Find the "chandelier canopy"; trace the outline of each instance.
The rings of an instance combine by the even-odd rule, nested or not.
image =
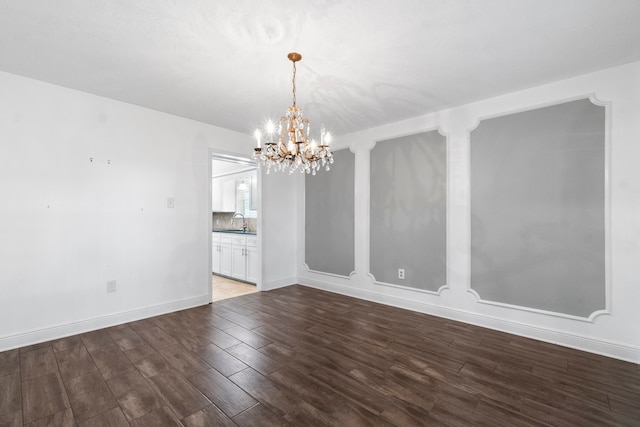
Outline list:
[[[277,130],[274,121],[270,120],[265,124],[266,141],[263,148],[261,144],[262,132],[257,128],[254,134],[257,146],[254,150],[253,158],[260,164],[266,166],[267,175],[272,167],[276,170],[287,171],[291,174],[297,170],[315,175],[318,170],[323,167],[328,171],[333,161],[333,157],[329,147],[331,136],[322,125],[319,136],[320,140],[319,144],[315,139],[309,140],[310,130],[309,120],[303,116],[300,108],[296,106],[296,63],[303,58],[299,53],[293,52],[288,54],[288,58],[293,64],[293,105],[287,109],[287,113],[278,120]],[[275,142],[276,129],[278,138]]]

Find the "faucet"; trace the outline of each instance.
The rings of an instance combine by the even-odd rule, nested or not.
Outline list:
[[[231,225],[233,226],[235,222],[234,219],[239,216],[241,217],[243,221],[242,228],[243,232],[246,232],[247,228],[247,224],[244,215],[240,213],[235,213],[232,218],[231,221]]]

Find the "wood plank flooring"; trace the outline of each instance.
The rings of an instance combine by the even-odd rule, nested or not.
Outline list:
[[[0,426],[282,426],[477,426],[640,426],[640,370],[638,365],[460,323],[299,286],[293,286],[273,291],[246,295],[195,308],[23,348],[0,353]]]

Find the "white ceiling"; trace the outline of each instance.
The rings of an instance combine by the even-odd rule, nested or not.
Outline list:
[[[536,85],[640,59],[640,0],[309,0],[300,2],[275,0],[0,0],[0,70],[159,110],[249,134],[268,117],[279,118],[291,103],[291,63],[285,56],[292,50],[303,54],[297,73],[298,104],[317,130],[321,122],[339,135]]]

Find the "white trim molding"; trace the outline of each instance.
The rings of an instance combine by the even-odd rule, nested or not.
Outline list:
[[[366,224],[367,246],[367,270],[366,274],[371,280],[374,285],[391,287],[409,291],[414,291],[423,294],[428,294],[440,296],[443,291],[450,288],[450,278],[452,273],[450,264],[451,256],[450,252],[451,244],[450,238],[451,210],[451,167],[450,163],[451,139],[451,132],[444,130],[441,125],[423,127],[413,130],[396,134],[390,134],[376,140],[364,146],[364,150],[366,150],[368,155],[367,159],[368,161],[367,180],[369,184],[366,193],[367,202],[365,220]],[[379,281],[375,277],[371,270],[371,263],[370,256],[371,252],[370,239],[371,232],[370,221],[371,217],[370,178],[370,154],[377,143],[404,137],[427,133],[435,131],[444,138],[445,150],[445,207],[446,211],[445,216],[446,220],[445,231],[445,283],[439,286],[436,291]]]
[[[584,317],[540,309],[512,304],[489,300],[483,300],[477,291],[470,288],[466,291],[471,294],[476,298],[476,302],[478,303],[496,306],[506,308],[547,315],[580,321],[589,322],[593,323],[596,317],[605,314],[611,314],[608,309],[597,310],[591,313],[588,317]]]
[[[509,320],[440,305],[427,303],[416,299],[408,299],[359,288],[354,288],[337,284],[304,279],[301,285],[349,296],[391,306],[449,319],[529,338],[626,361],[633,363],[640,363],[640,348],[626,345],[622,343],[588,337],[580,335]]]
[[[26,332],[15,335],[0,338],[0,352],[16,348],[88,332],[142,319],[209,304],[211,301],[210,295],[202,295],[202,296],[185,299],[137,309],[128,311],[121,312],[71,323],[58,325],[41,329]]]
[[[269,291],[289,286],[294,285],[298,283],[297,278],[293,277],[289,278],[285,278],[267,282],[263,282],[262,291]]]
[[[438,296],[446,289],[451,289],[447,284],[441,286],[435,291],[413,287],[405,286],[389,283],[384,282],[376,281],[374,275],[370,273],[367,275],[372,278],[374,285],[391,287],[405,290],[406,291],[411,291],[425,294],[429,294]]]
[[[599,315],[611,315],[612,287],[612,268],[611,245],[612,234],[611,215],[611,102],[598,99],[595,93],[585,93],[534,104],[510,109],[506,109],[490,114],[478,116],[467,128],[466,134],[467,140],[467,149],[470,150],[471,134],[484,121],[514,114],[521,113],[581,100],[589,100],[593,105],[605,108],[604,113],[605,117],[604,142],[604,233],[604,280],[605,304],[604,308],[595,310],[587,317],[583,317],[569,314],[491,300],[486,300],[482,298],[478,291],[472,288],[471,279],[471,257],[469,252],[468,267],[469,274],[466,292],[472,294],[478,303],[540,314],[593,323]],[[467,241],[469,245],[469,251],[471,251],[471,207],[469,207],[467,221]],[[467,171],[469,178],[471,175],[471,161],[467,151]],[[471,194],[469,193],[469,206]]]
[[[303,266],[306,271],[310,273],[329,276],[331,277],[335,277],[343,279],[349,279],[355,274],[355,270],[351,271],[348,276],[333,273],[310,269],[307,263],[303,261]]]

